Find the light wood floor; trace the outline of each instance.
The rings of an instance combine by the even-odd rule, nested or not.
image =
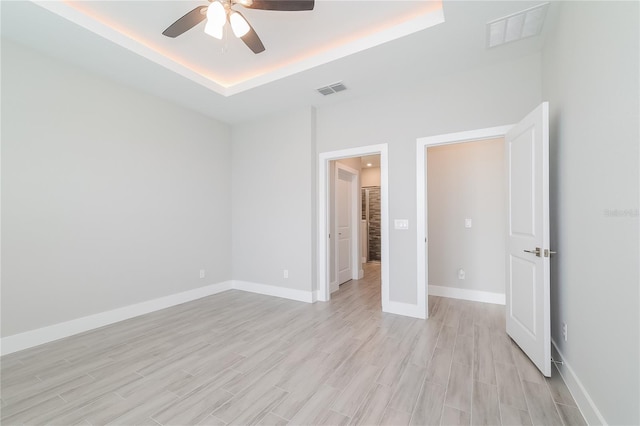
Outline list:
[[[379,266],[368,264],[365,279],[344,284],[329,303],[308,304],[236,291],[227,292],[3,357],[1,361],[1,398],[2,424],[141,424],[154,425],[231,424],[426,425],[485,424],[495,425],[538,424],[542,425],[585,424],[563,382],[557,376],[547,381],[505,334],[504,307],[430,296],[430,319],[420,320],[380,313]]]

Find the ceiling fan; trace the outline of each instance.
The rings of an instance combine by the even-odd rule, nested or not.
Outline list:
[[[207,0],[211,3],[207,6],[199,6],[187,13],[168,27],[162,34],[168,37],[174,38],[189,30],[206,19],[205,33],[219,39],[223,38],[224,26],[229,23],[235,36],[239,38],[256,54],[265,50],[264,45],[253,28],[242,14],[232,8],[237,4],[249,9],[277,11],[301,11],[314,10],[314,0]]]

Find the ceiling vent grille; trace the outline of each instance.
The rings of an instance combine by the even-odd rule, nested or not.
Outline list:
[[[329,95],[343,91],[347,89],[345,85],[341,82],[338,82],[333,84],[316,89],[319,93],[325,96]]]
[[[542,29],[546,15],[549,3],[542,4],[487,23],[487,47],[490,48],[522,39],[539,35]]]

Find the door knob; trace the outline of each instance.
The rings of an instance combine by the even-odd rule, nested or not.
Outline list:
[[[537,257],[541,257],[541,248],[537,247],[536,246],[535,250],[524,250],[524,252],[535,254]]]
[[[550,255],[557,254],[557,252],[549,250],[550,249],[544,249],[544,256],[546,257],[550,257]]]

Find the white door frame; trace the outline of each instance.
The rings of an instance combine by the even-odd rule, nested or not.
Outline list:
[[[338,223],[337,186],[339,178],[339,170],[342,170],[352,176],[350,180],[351,192],[351,204],[349,221],[351,230],[351,279],[360,279],[360,266],[361,262],[359,245],[360,239],[358,238],[360,217],[357,216],[358,208],[360,173],[356,170],[338,162],[336,162],[334,181],[334,215],[335,219],[334,224],[334,229],[331,231],[336,238],[333,239],[333,247],[335,255],[335,264],[333,281],[336,283],[336,288],[330,290],[335,290],[339,286],[338,279],[339,274],[338,267],[338,247],[339,247],[337,235]]]
[[[381,278],[382,308],[383,312],[389,304],[389,244],[388,207],[388,144],[373,145],[321,153],[319,153],[318,180],[318,229],[317,242],[318,246],[317,289],[317,301],[330,301],[329,280],[329,225],[328,221],[329,191],[329,169],[330,161],[353,157],[359,157],[367,155],[380,155],[381,220]]]
[[[418,138],[416,145],[416,162],[417,177],[416,184],[417,214],[416,219],[417,271],[418,306],[420,310],[424,310],[426,319],[428,315],[428,305],[427,301],[428,289],[427,275],[428,271],[428,263],[427,258],[428,254],[427,203],[427,193],[426,189],[427,177],[426,161],[428,147],[492,139],[502,137],[515,125],[505,125],[496,127],[439,135],[435,136]]]

